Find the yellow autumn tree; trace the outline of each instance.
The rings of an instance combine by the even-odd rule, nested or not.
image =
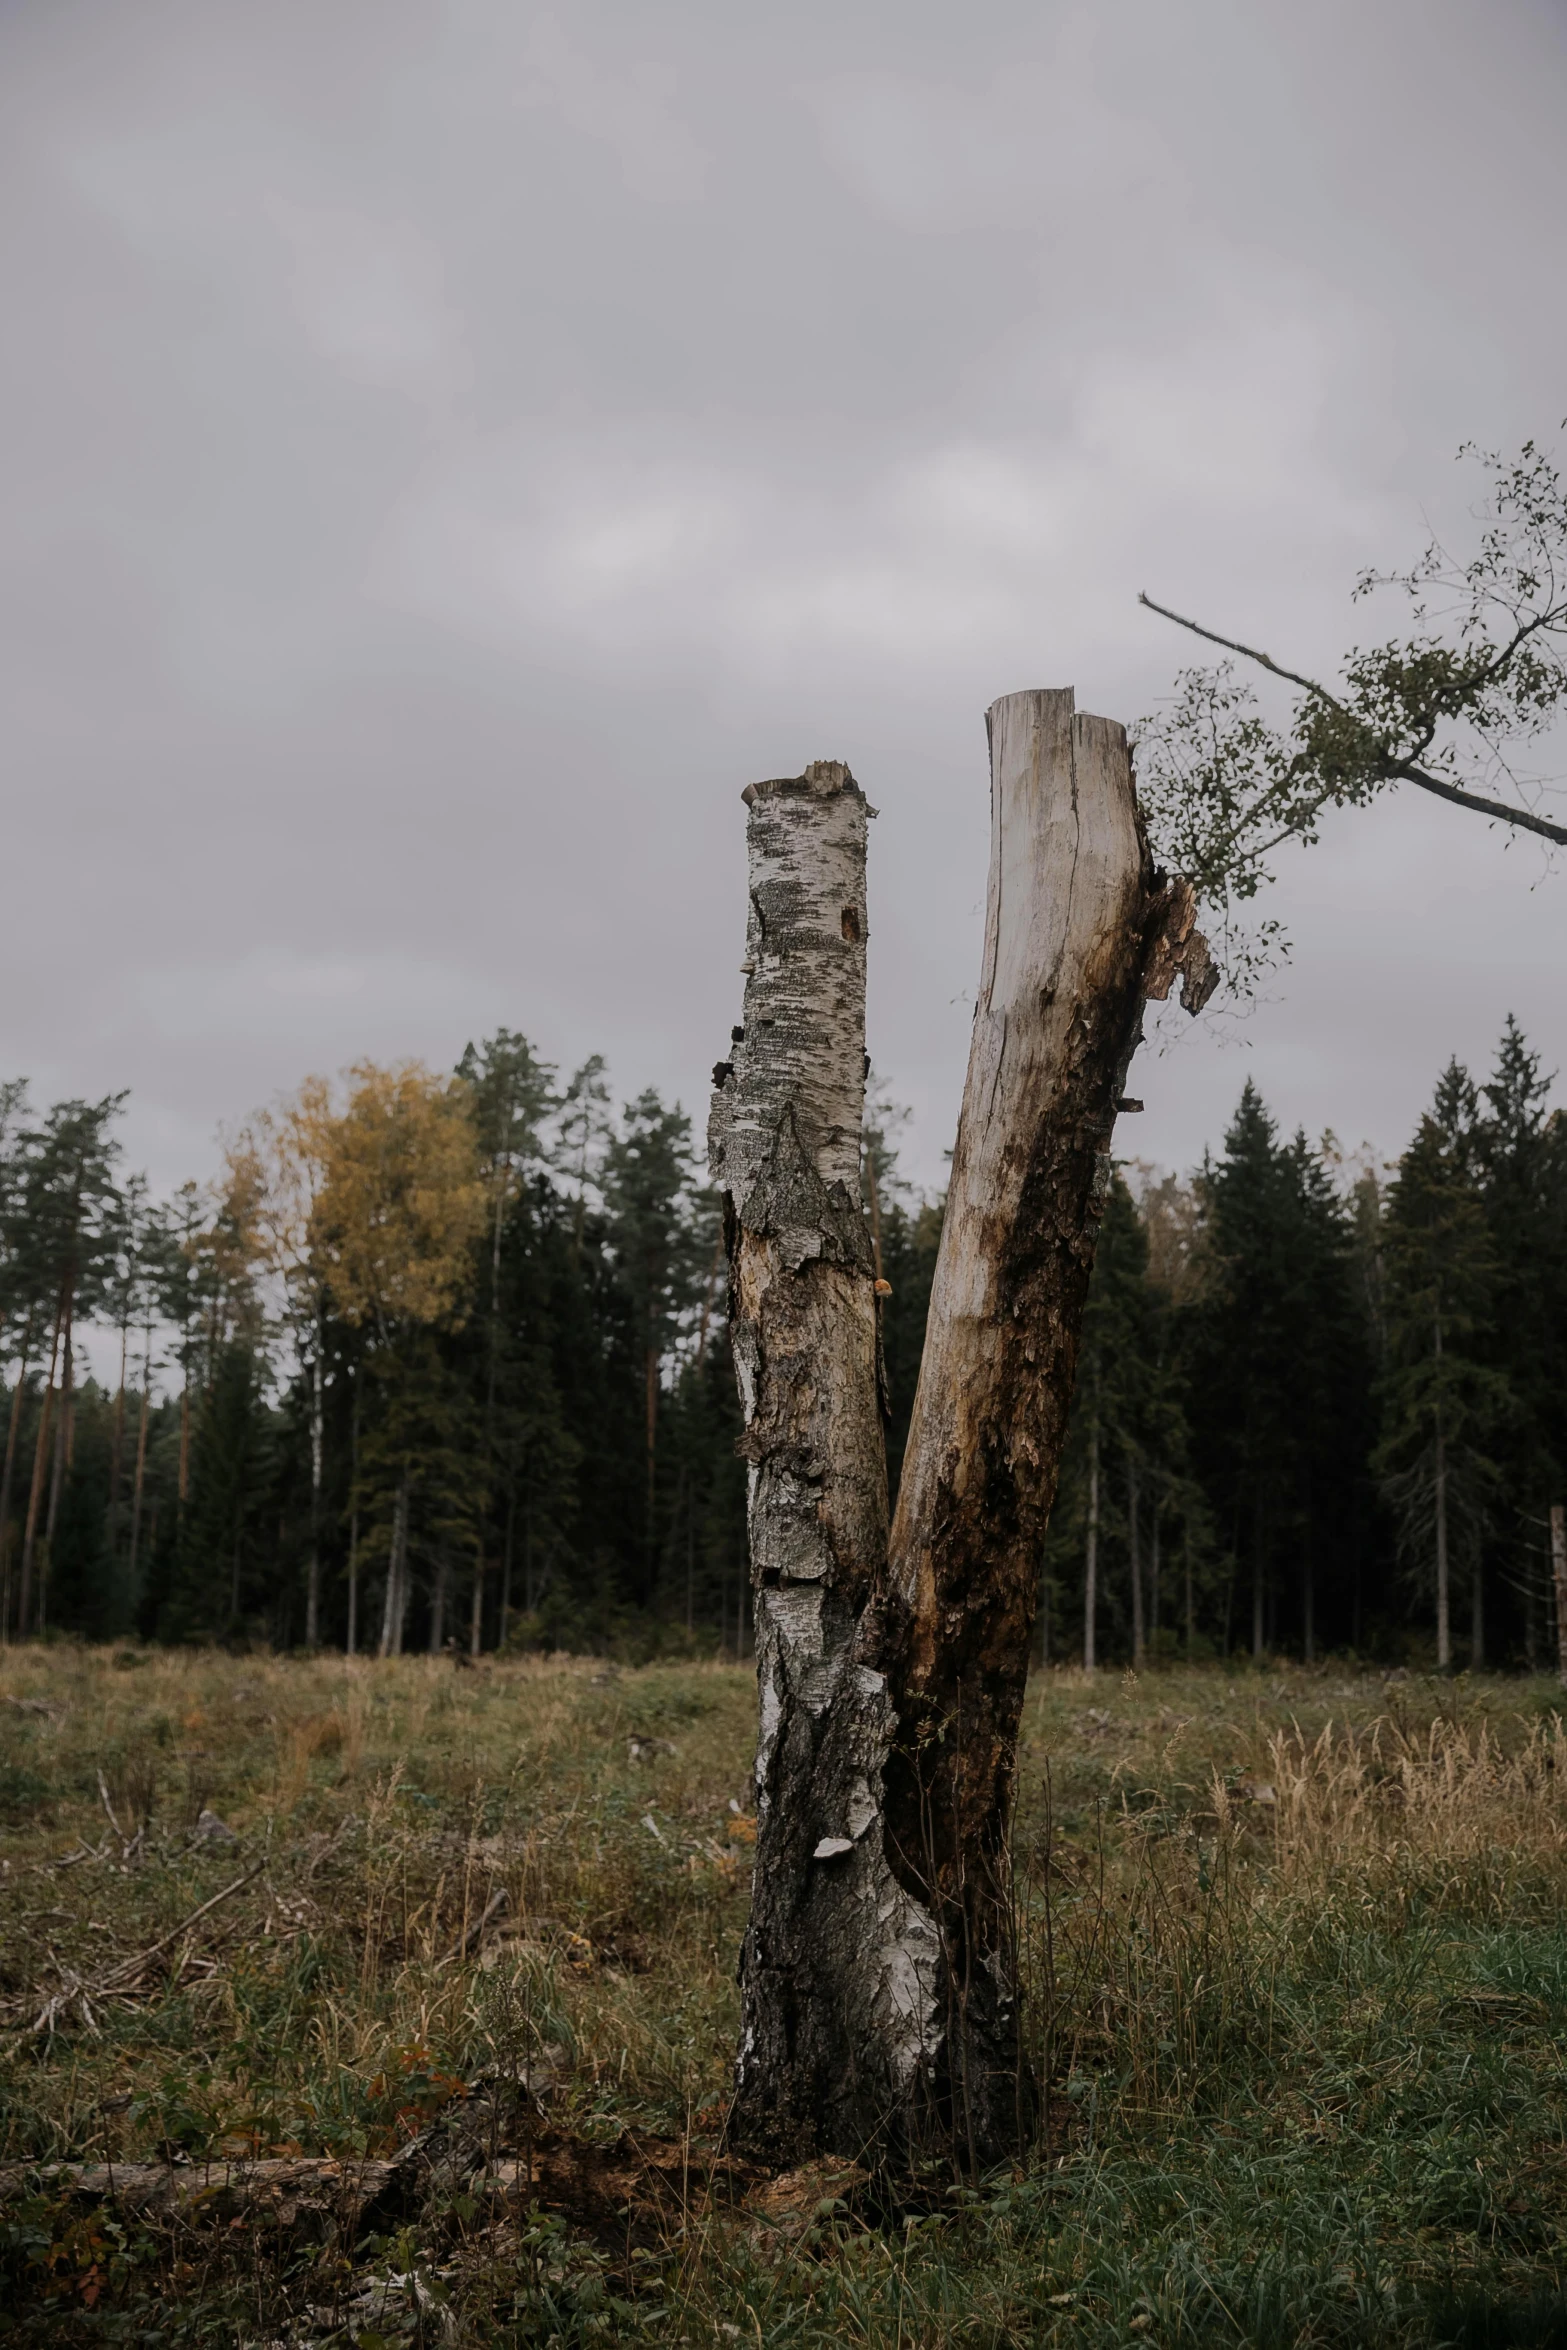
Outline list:
[[[363,1062],[350,1070],[351,1092],[343,1114],[323,1120],[320,1130],[322,1179],[309,1213],[310,1243],[338,1313],[354,1327],[368,1326],[383,1343],[408,1327],[449,1321],[474,1277],[474,1244],[484,1226],[486,1204],[470,1090],[461,1080],[443,1080],[415,1061],[385,1069]]]
[[[339,1318],[365,1334],[380,1407],[364,1447],[362,1486],[368,1506],[380,1514],[368,1547],[387,1553],[380,1654],[400,1653],[411,1588],[410,1545],[414,1513],[419,1510],[437,1557],[432,1640],[442,1624],[448,1539],[460,1539],[481,1477],[465,1439],[460,1394],[444,1365],[434,1334],[458,1318],[471,1284],[487,1206],[470,1088],[409,1061],[386,1069],[364,1062],[351,1069],[347,1106],[334,1116],[318,1094],[301,1103],[298,1142],[316,1173],[304,1224],[310,1265]]]

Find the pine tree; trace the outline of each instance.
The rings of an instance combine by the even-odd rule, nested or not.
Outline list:
[[[17,1213],[18,1253],[40,1336],[52,1311],[48,1375],[38,1419],[21,1550],[16,1626],[21,1635],[46,1627],[49,1566],[72,1449],[76,1323],[93,1310],[111,1269],[116,1207],[114,1168],[120,1149],[110,1130],[126,1099],[122,1092],[95,1103],[74,1100],[55,1105],[27,1142]]]
[[[605,1150],[601,1179],[606,1211],[606,1235],[619,1277],[631,1301],[641,1354],[644,1413],[644,1601],[651,1604],[657,1580],[658,1430],[662,1370],[683,1318],[695,1301],[696,1284],[709,1259],[716,1205],[709,1200],[699,1209],[688,1116],[678,1106],[666,1108],[656,1091],[649,1088],[623,1110],[621,1129]]]
[[[1298,1624],[1302,1654],[1309,1663],[1319,1651],[1324,1595],[1337,1601],[1343,1625],[1345,1600],[1358,1585],[1366,1515],[1364,1463],[1372,1440],[1371,1363],[1366,1322],[1357,1294],[1355,1229],[1349,1205],[1332,1179],[1324,1156],[1337,1157],[1331,1135],[1319,1153],[1299,1131],[1283,1155],[1287,1292],[1294,1333],[1294,1411],[1288,1462],[1292,1508],[1281,1528],[1297,1553],[1300,1598]],[[1324,1571],[1331,1571],[1334,1587],[1323,1593]]]
[[[1219,1159],[1204,1172],[1205,1242],[1211,1269],[1194,1336],[1194,1394],[1199,1466],[1232,1567],[1223,1645],[1229,1646],[1236,1584],[1249,1586],[1251,1652],[1258,1658],[1266,1652],[1276,1606],[1275,1571],[1290,1514],[1295,1429],[1294,1376],[1298,1343],[1289,1249],[1292,1183],[1273,1120],[1248,1079]]]
[[[1437,1664],[1445,1670],[1452,1662],[1451,1593],[1454,1553],[1478,1557],[1496,1491],[1495,1435],[1512,1410],[1507,1380],[1483,1359],[1494,1325],[1497,1268],[1478,1177],[1478,1102],[1471,1080],[1455,1059],[1442,1074],[1433,1103],[1403,1156],[1389,1199],[1385,1235],[1388,1366],[1382,1381],[1383,1428],[1375,1459],[1399,1522],[1401,1549],[1428,1575],[1434,1592]]]
[[[1475,1335],[1475,1351],[1506,1384],[1513,1408],[1492,1430],[1489,1447],[1498,1471],[1494,1536],[1490,1543],[1503,1590],[1522,1586],[1530,1610],[1549,1579],[1543,1558],[1550,1507],[1567,1492],[1567,1113],[1547,1110],[1550,1082],[1514,1019],[1509,1015],[1474,1129],[1475,1168],[1494,1265],[1488,1330]],[[1477,1630],[1484,1622],[1483,1555],[1476,1551],[1472,1615]]]

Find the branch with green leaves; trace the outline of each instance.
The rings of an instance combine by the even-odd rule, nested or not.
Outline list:
[[[1363,572],[1353,592],[1357,602],[1382,589],[1400,592],[1410,606],[1411,632],[1349,653],[1332,688],[1143,594],[1141,604],[1230,656],[1216,668],[1181,671],[1174,701],[1137,728],[1140,795],[1158,853],[1193,882],[1206,908],[1233,993],[1251,994],[1258,975],[1288,950],[1277,922],[1255,923],[1243,909],[1274,876],[1271,859],[1286,842],[1315,843],[1326,810],[1367,804],[1388,787],[1404,782],[1463,809],[1558,845],[1567,844],[1567,824],[1542,811],[1543,784],[1515,764],[1521,748],[1546,736],[1567,711],[1567,488],[1548,457],[1531,441],[1511,460],[1465,447],[1491,477],[1477,552],[1462,562],[1434,540],[1408,573]],[[1287,726],[1271,725],[1235,665],[1245,661],[1298,692]]]

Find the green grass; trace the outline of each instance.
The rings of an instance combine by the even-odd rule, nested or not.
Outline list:
[[[669,2145],[685,2207],[636,2200],[624,2222],[500,2201],[460,2169],[371,2241],[337,2246],[268,2225],[162,2227],[76,2206],[35,2176],[0,2207],[0,2337],[26,2341],[860,2345],[1567,2345],[1567,1755],[1544,1683],[1383,1680],[1343,1669],[1037,1676],[1027,1704],[1017,1856],[1036,2060],[1051,2082],[1047,2136],[1014,2173],[958,2186],[937,2176],[884,2189],[832,2167],[781,2192],[782,2214],[708,2190],[737,2016],[732,1972],[747,1899],[751,1675],[725,1666],[357,1664],[52,1648],[0,1658],[0,2161],[18,2165],[279,2154],[373,2156],[477,2113],[525,2074],[563,2146]],[[238,1879],[240,1887],[152,1960],[132,1997],[98,1995],[94,1984]],[[498,1889],[509,1903],[479,1949],[452,1955]],[[202,1810],[218,1813],[236,1841],[198,1838]]]

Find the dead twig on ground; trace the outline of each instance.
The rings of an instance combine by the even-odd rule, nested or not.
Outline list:
[[[261,1876],[265,1863],[258,1863],[202,1903],[158,1940],[95,1977],[85,1978],[55,1959],[60,1978],[59,1988],[45,1995],[34,2019],[16,2037],[13,2046],[40,2035],[51,2035],[73,2005],[78,2006],[85,2027],[96,2035],[98,2028],[92,2004],[141,1996],[147,1988],[144,1977],[151,1965],[191,1930],[204,1917]]]

